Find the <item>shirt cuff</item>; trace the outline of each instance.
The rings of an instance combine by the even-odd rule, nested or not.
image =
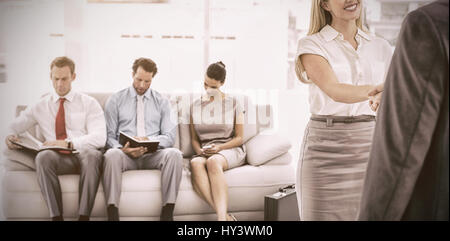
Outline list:
[[[116,144],[111,148],[120,149],[123,147],[121,144]]]

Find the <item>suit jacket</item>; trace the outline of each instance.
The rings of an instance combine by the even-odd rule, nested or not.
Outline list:
[[[378,115],[371,152],[368,165],[360,209],[359,220],[448,220],[449,216],[449,71],[449,4],[448,0],[440,0],[422,7],[408,14],[403,23],[387,77]]]

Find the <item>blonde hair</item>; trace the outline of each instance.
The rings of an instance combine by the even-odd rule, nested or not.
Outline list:
[[[310,21],[309,30],[307,35],[312,35],[318,33],[324,27],[331,24],[332,18],[331,14],[327,11],[321,7],[323,2],[328,2],[328,0],[312,0],[311,7]],[[299,80],[304,83],[311,83],[306,77],[305,72],[304,74],[304,69],[300,61],[300,56],[298,56],[296,60],[295,67],[296,74]],[[364,10],[361,10],[361,13],[358,19],[356,19],[356,24],[359,29],[366,31],[363,25],[363,21],[364,17],[363,14]],[[360,0],[361,6],[363,0]]]

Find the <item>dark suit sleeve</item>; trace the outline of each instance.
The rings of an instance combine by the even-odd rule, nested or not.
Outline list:
[[[422,11],[417,10],[409,14],[405,19],[400,33],[398,42],[385,83],[385,89],[378,114],[375,132],[361,202],[359,220],[399,220],[407,206],[427,154],[436,125],[443,99],[445,88],[448,88],[445,78],[438,75],[445,72],[442,62],[447,63],[440,36],[430,17]]]

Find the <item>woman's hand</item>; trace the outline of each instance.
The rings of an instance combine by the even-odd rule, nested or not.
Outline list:
[[[374,96],[384,91],[384,83],[377,85],[372,88],[368,93],[368,96]]]
[[[211,148],[203,149],[202,147],[202,154],[206,156],[213,156],[211,155],[216,154],[222,150],[221,145],[217,145],[213,144],[212,143]]]
[[[368,93],[369,97],[369,104],[372,110],[376,112],[377,111],[381,101],[382,95],[382,93],[384,89],[384,83],[383,83],[379,85],[378,85]]]

